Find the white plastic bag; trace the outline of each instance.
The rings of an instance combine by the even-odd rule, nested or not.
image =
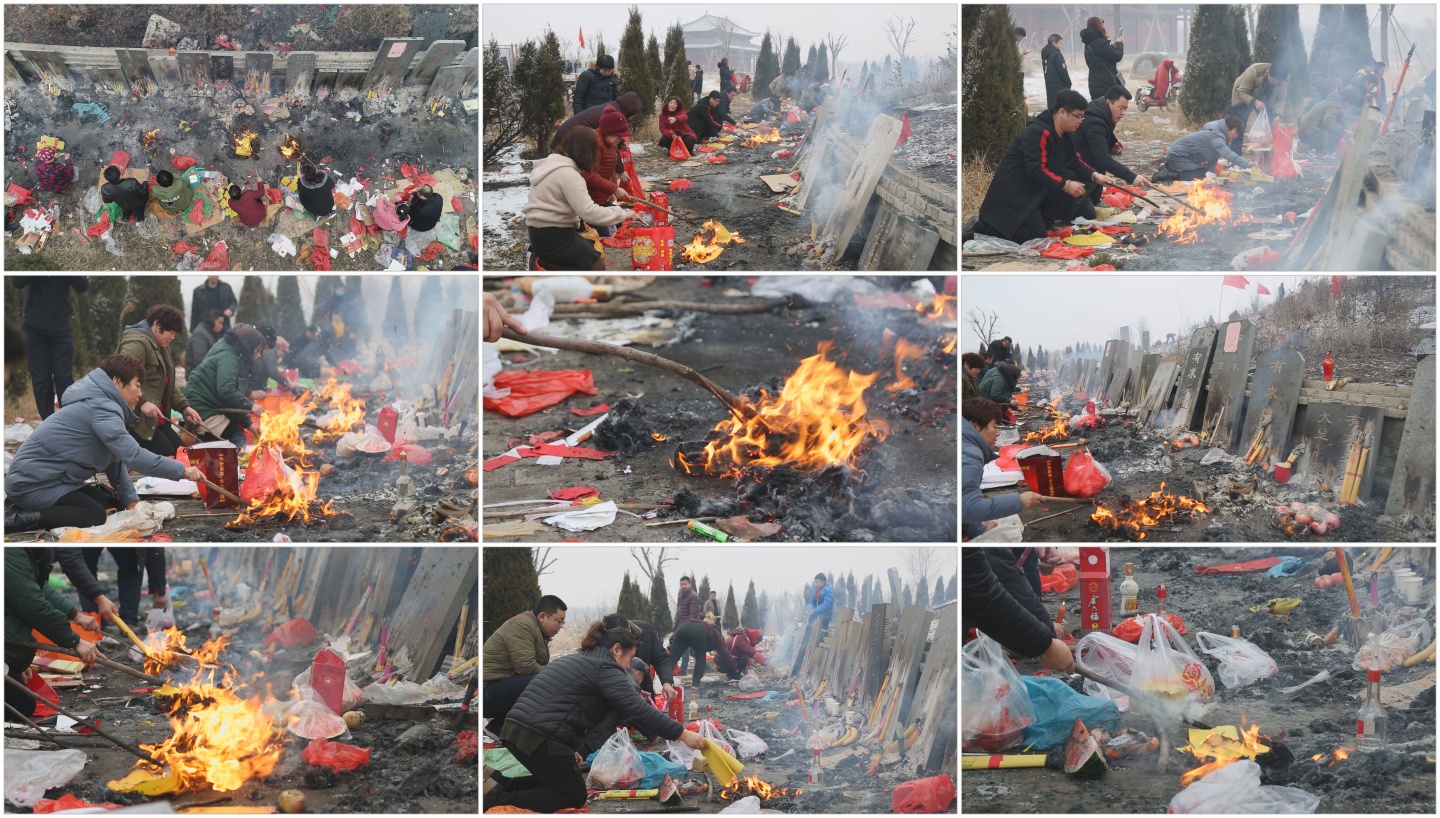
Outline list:
[[[1193,652],[1172,625],[1162,617],[1153,614],[1144,616],[1141,635],[1136,647],[1136,657],[1130,685],[1141,691],[1174,700],[1186,699],[1207,702],[1214,694],[1213,678],[1203,663]]]
[[[1035,713],[1022,679],[1006,657],[1002,646],[981,632],[975,640],[965,646],[962,664],[962,749],[968,752],[996,753],[1019,742],[1028,726],[1034,722]]]
[[[18,422],[11,425],[4,427],[4,439],[8,441],[18,441],[22,443],[27,440],[34,433],[34,428],[27,423],[23,422]]]
[[[749,670],[744,675],[739,682],[739,690],[744,693],[755,692],[762,690],[766,687],[764,683],[753,670]]]
[[[85,752],[78,749],[69,749],[57,751],[39,750],[19,750],[7,748],[4,753],[4,786],[5,800],[18,806],[29,808],[34,807],[49,789],[62,786],[71,781],[86,765],[87,759]]]
[[[282,234],[276,233],[271,233],[267,238],[273,251],[282,257],[295,256],[297,252],[296,248],[292,239]]]
[[[1244,149],[1248,151],[1256,150],[1267,151],[1272,148],[1272,133],[1270,119],[1268,115],[1268,110],[1262,110],[1255,116],[1254,121],[1246,130]]]
[[[1278,786],[1262,786],[1260,782],[1260,769],[1257,763],[1248,759],[1242,759],[1224,766],[1196,781],[1173,797],[1169,805],[1170,814],[1233,814],[1237,813],[1294,814],[1316,813],[1321,798],[1298,788]]]
[[[152,213],[147,213],[143,219],[136,222],[137,233],[143,238],[150,239],[156,238],[160,233],[160,228],[158,222],[158,218]]]
[[[698,731],[701,736],[712,741],[727,754],[731,756],[736,756],[734,748],[717,727],[708,719],[701,719],[698,724]]]
[[[1014,242],[990,236],[977,234],[972,240],[965,242],[962,246],[962,253],[973,255],[995,255],[1020,252],[1020,245]]]
[[[358,685],[346,675],[342,695],[342,712],[354,709],[363,703],[363,694]],[[307,667],[304,671],[294,677],[292,684],[301,699],[319,699],[319,695],[307,694],[303,689],[314,690],[310,682],[313,667]]]
[[[334,739],[346,733],[348,729],[346,724],[341,716],[333,712],[323,703],[317,700],[304,697],[307,692],[313,695],[313,689],[307,686],[302,690],[297,690],[303,697],[293,705],[287,714],[289,731],[304,738],[313,740],[319,738]]]
[[[146,629],[148,633],[160,632],[168,628],[176,627],[176,622],[174,618],[172,609],[163,610],[152,607],[147,614],[146,623]]]
[[[759,796],[750,795],[720,810],[721,814],[758,814],[762,812]]]
[[[1225,636],[1203,631],[1196,634],[1197,647],[1202,653],[1219,658],[1221,665],[1218,672],[1222,683],[1228,688],[1238,688],[1272,676],[1279,671],[1277,665],[1262,649],[1245,639]]]
[[[643,759],[631,740],[626,729],[620,727],[602,746],[592,758],[590,770],[585,781],[589,788],[599,790],[622,789],[635,789],[646,774]]]
[[[1137,650],[1136,646],[1108,633],[1096,631],[1086,635],[1079,640],[1074,651],[1076,664],[1100,676],[1128,685],[1132,676]],[[1129,697],[1085,678],[1082,691],[1087,695],[1108,699],[1116,703],[1119,710],[1126,711],[1129,705]]]
[[[743,730],[727,729],[726,734],[731,739],[740,759],[746,759],[768,752],[768,744],[762,739],[756,735]]]
[[[1422,619],[1414,619],[1387,630],[1378,636],[1371,634],[1366,643],[1356,653],[1351,667],[1356,670],[1376,670],[1387,671],[1399,666],[1408,658],[1433,639],[1433,634],[1428,623]]]

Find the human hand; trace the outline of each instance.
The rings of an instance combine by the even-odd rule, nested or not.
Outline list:
[[[1066,672],[1073,672],[1075,667],[1073,655],[1067,645],[1058,639],[1053,639],[1049,648],[1036,659],[1042,666],[1051,670]]]
[[[1022,507],[1027,509],[1037,506],[1041,501],[1041,495],[1030,491],[1026,491],[1019,494],[1022,501]]]
[[[149,401],[144,401],[139,408],[140,412],[145,416],[158,421],[162,415],[160,408]]]
[[[669,699],[673,698],[678,694],[676,689],[672,684],[666,683],[662,683],[662,693]]]
[[[100,632],[100,625],[97,619],[93,617],[84,615],[77,608],[75,618],[72,620],[74,624],[85,630],[96,632]]]
[[[113,615],[118,614],[118,606],[107,597],[102,595],[92,600],[96,606],[99,616],[103,619],[108,619]]]
[[[1254,103],[1254,107],[1255,107],[1257,111],[1264,111],[1266,106],[1262,100],[1257,99]]]
[[[986,521],[982,523],[984,533],[994,529],[998,525],[997,521],[992,520],[990,521]]]
[[[1064,626],[1057,622],[1053,624],[1056,639],[1063,639],[1066,633]]]
[[[186,479],[199,483],[205,482],[205,475],[201,470],[193,466],[187,466],[184,474]]]
[[[233,317],[234,313],[232,309],[226,309],[223,313],[225,317]]]
[[[260,401],[266,397],[266,392],[263,390],[254,390],[247,395],[253,401]]]
[[[264,413],[264,407],[257,403],[250,406],[250,414],[255,415],[259,415]]]
[[[81,659],[88,665],[94,665],[100,657],[100,653],[94,643],[82,639],[76,647],[76,651]]]
[[[21,681],[27,685],[33,677],[33,671],[28,667],[21,673]]]
[[[138,500],[129,502],[125,507],[126,510],[133,510],[138,504]]]
[[[704,750],[707,746],[706,739],[697,732],[688,729],[683,731],[680,739],[687,747],[693,750],[700,751]]]
[[[1123,33],[1114,40],[1115,43],[1123,43],[1124,37]]]
[[[196,410],[192,407],[186,407],[182,414],[184,418],[192,424],[199,425],[202,423],[202,419]]]
[[[1077,181],[1071,180],[1064,183],[1063,190],[1065,193],[1073,198],[1078,198],[1085,195],[1085,186]]]
[[[1137,174],[1135,178],[1134,184],[1139,186],[1152,187],[1153,183],[1150,178],[1142,174]]]
[[[484,341],[493,342],[499,339],[504,328],[508,327],[521,335],[527,334],[527,330],[518,318],[510,315],[500,304],[494,295],[487,293],[483,294],[484,309]]]
[[[151,599],[152,605],[152,609],[159,610],[168,610],[168,597],[162,594],[160,595],[152,595]]]

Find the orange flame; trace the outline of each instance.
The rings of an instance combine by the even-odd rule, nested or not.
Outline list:
[[[722,224],[712,219],[703,224],[700,232],[695,235],[693,240],[682,248],[681,255],[683,260],[704,264],[718,258],[723,251],[723,244],[744,244],[745,241],[738,232],[732,232]]]
[[[306,446],[300,432],[301,425],[308,414],[316,408],[307,391],[298,400],[286,397],[266,397],[262,403],[266,411],[259,416],[259,434],[255,450],[268,447],[279,451],[281,455],[296,458],[297,465],[308,466],[308,457],[313,453]]]
[[[915,386],[915,382],[904,372],[903,367],[906,360],[923,358],[924,354],[923,350],[900,337],[898,340],[894,356],[896,381],[884,387],[886,392],[897,392]]]
[[[319,399],[328,400],[328,409],[337,411],[338,415],[326,422],[324,426],[315,434],[314,439],[317,443],[336,438],[351,431],[363,422],[367,406],[365,401],[351,397],[351,385],[339,383],[331,377],[317,395]]]
[[[748,148],[753,148],[765,144],[778,142],[782,139],[778,131],[774,129],[756,134],[742,142],[742,146]]]
[[[699,462],[692,462],[678,452],[672,465],[688,474],[705,474],[715,476],[739,476],[741,466],[775,467],[784,464],[803,470],[819,470],[833,464],[854,465],[868,439],[883,440],[889,430],[884,421],[867,419],[863,392],[879,378],[880,372],[864,375],[843,368],[826,358],[833,345],[828,341],[819,343],[819,353],[803,360],[777,396],[763,391],[753,414],[743,421],[731,416],[717,424]]]
[[[260,148],[258,145],[259,136],[254,131],[246,130],[239,134],[232,135],[232,146],[236,155],[240,157],[250,157]]]
[[[290,134],[286,133],[284,139],[279,148],[280,153],[287,159],[295,158],[300,152],[300,145],[297,140],[293,139]]]
[[[148,147],[152,146],[160,132],[160,128],[156,128],[142,134],[141,139],[143,146]]]
[[[796,797],[803,793],[802,789],[793,789],[782,787],[777,787],[755,776],[749,776],[742,778],[737,778],[733,780],[721,790],[720,796],[724,801],[752,795],[758,796],[762,802],[775,797]]]
[[[954,353],[956,346],[958,336],[950,336],[946,341],[942,349],[943,353],[948,355]]]
[[[1196,180],[1186,195],[1189,203],[1203,212],[1203,216],[1188,208],[1179,208],[1159,225],[1157,234],[1172,237],[1176,243],[1193,244],[1200,240],[1195,228],[1207,224],[1222,226],[1230,223],[1232,213],[1230,205],[1231,193],[1223,189],[1206,187],[1202,181]]]
[[[933,300],[928,303],[922,302],[917,302],[914,309],[926,318],[935,319],[944,317],[953,318],[957,315],[956,308],[957,299],[953,296],[942,294],[936,294]]]
[[[1041,431],[1027,433],[1021,442],[1028,443],[1046,443],[1063,441],[1069,439],[1070,433],[1065,417],[1057,417],[1054,424]]]
[[[1146,538],[1145,529],[1173,521],[1180,512],[1207,513],[1211,510],[1202,503],[1194,499],[1165,493],[1165,484],[1162,480],[1159,488],[1145,499],[1138,502],[1127,499],[1116,501],[1099,501],[1097,509],[1092,515],[1092,520],[1104,527],[1126,534],[1135,542]],[[1113,511],[1106,502],[1113,502],[1116,507]]]
[[[1269,751],[1269,747],[1259,740],[1259,725],[1252,723],[1249,727],[1241,730],[1239,741],[1217,734],[1212,734],[1199,747],[1189,746],[1179,748],[1181,752],[1187,752],[1199,758],[1213,758],[1214,760],[1182,775],[1180,782],[1182,787],[1187,787],[1195,781],[1214,771],[1243,758],[1254,758],[1257,754]],[[1242,715],[1242,725],[1246,722]]]
[[[662,434],[657,432],[652,432],[651,435],[652,439],[658,442],[663,442],[668,440],[668,436]]]

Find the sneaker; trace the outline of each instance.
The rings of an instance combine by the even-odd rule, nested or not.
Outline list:
[[[979,223],[978,217],[972,219],[964,225],[962,232],[962,243],[973,240],[976,233],[976,227]]]

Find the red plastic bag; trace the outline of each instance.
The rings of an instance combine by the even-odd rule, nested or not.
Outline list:
[[[1124,234],[1132,232],[1132,228],[1124,225],[1098,225],[1096,230],[1107,235],[1115,235]]]
[[[558,500],[562,500],[571,501],[600,495],[600,490],[591,487],[581,486],[575,486],[555,491],[550,494],[550,498]]]
[[[285,493],[291,490],[294,473],[283,461],[278,452],[269,447],[260,448],[251,460],[239,493],[242,500],[249,505],[278,493]]]
[[[106,803],[92,803],[84,800],[70,793],[66,793],[57,799],[49,799],[43,798],[37,802],[33,809],[34,814],[46,814],[86,808],[101,808],[110,810],[118,809],[123,805]]]
[[[607,404],[603,403],[590,408],[582,409],[578,407],[571,407],[571,412],[578,416],[585,417],[592,416],[606,412],[611,408]]]
[[[1040,574],[1041,593],[1064,593],[1074,588],[1078,581],[1078,572],[1075,566],[1068,563],[1060,564],[1051,574]]]
[[[1073,454],[1064,471],[1064,486],[1067,493],[1074,497],[1087,498],[1097,496],[1113,479],[1106,468],[1094,460],[1093,456],[1086,449],[1080,449]]]
[[[681,161],[691,159],[691,154],[682,139],[677,136],[672,138],[672,140],[669,150],[670,159],[674,161]]]
[[[317,635],[313,626],[305,618],[296,618],[284,623],[273,630],[263,641],[263,646],[267,648],[277,645],[286,648],[311,645],[315,640]]]
[[[1054,259],[1066,259],[1073,260],[1087,257],[1094,253],[1094,248],[1074,245],[1068,245],[1061,242],[1056,242],[1041,253],[1042,257]]]
[[[31,674],[26,686],[32,691],[48,702],[58,704],[59,700],[58,694],[45,680],[38,670]],[[43,719],[57,714],[55,710],[43,702],[36,702],[35,710],[32,719]]]
[[[596,394],[592,372],[588,370],[516,370],[502,371],[495,376],[494,385],[497,390],[509,388],[511,393],[503,398],[483,398],[484,408],[493,410],[510,417],[519,417],[531,414],[559,403],[574,394],[580,393],[592,396]]]
[[[92,238],[100,236],[111,227],[110,214],[108,210],[101,210],[101,220],[87,230],[87,237]]]
[[[997,467],[1005,471],[1021,471],[1020,467],[1015,458],[1016,453],[1027,447],[1024,444],[1017,443],[1004,446],[999,450],[999,456],[997,461]]]
[[[675,180],[670,183],[669,188],[672,192],[689,189],[693,186],[693,180],[681,178]]]
[[[1198,574],[1240,574],[1264,571],[1283,562],[1277,557],[1269,557],[1240,563],[1234,563],[1217,566],[1197,566],[1194,571]]]
[[[402,444],[397,446],[393,446],[389,453],[381,461],[398,461],[402,452],[406,455],[408,462],[415,466],[428,466],[432,458],[432,452],[424,447],[413,444]]]
[[[1073,234],[1074,230],[1074,226],[1066,226],[1055,230],[1047,231],[1046,237],[1063,239],[1067,238]]]
[[[1144,628],[1141,619],[1149,614],[1141,614],[1126,620],[1115,626],[1112,630],[1112,634],[1116,637],[1132,644],[1137,644]],[[1165,614],[1166,621],[1182,636],[1186,635],[1186,625],[1179,616],[1172,614]]]
[[[192,167],[196,164],[196,158],[184,155],[176,155],[172,157],[172,163],[176,169],[182,172]]]
[[[1295,178],[1298,174],[1292,158],[1294,129],[1272,126],[1272,143],[1270,175],[1279,180]]]
[[[225,270],[229,268],[228,255],[228,249],[226,243],[222,240],[213,247],[207,257],[196,269],[202,271],[213,270]]]
[[[898,813],[939,813],[948,811],[948,806],[956,799],[956,790],[953,782],[947,774],[934,777],[905,782],[896,786],[892,794],[892,810]]]
[[[323,766],[335,771],[350,771],[369,763],[371,750],[333,741],[323,738],[318,738],[311,741],[302,752],[302,759],[312,766]]]
[[[203,200],[197,197],[193,208],[187,217],[193,224],[200,225],[204,220],[203,212],[204,204]]]
[[[196,252],[201,248],[191,245],[180,239],[172,248],[172,252],[179,255],[183,255],[190,252]]]
[[[707,158],[707,162],[716,164],[728,162],[728,156],[716,154]]]
[[[473,763],[478,753],[478,736],[476,731],[461,731],[451,746],[456,749],[455,764]]]
[[[1122,191],[1112,189],[1102,195],[1102,202],[1106,205],[1121,211],[1128,210],[1134,199],[1133,196]]]

